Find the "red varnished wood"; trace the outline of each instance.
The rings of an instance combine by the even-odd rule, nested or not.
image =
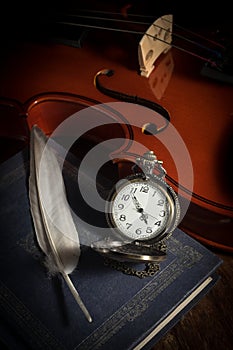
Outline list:
[[[224,83],[220,83],[200,75],[203,62],[174,48],[169,51],[170,58],[174,64],[174,69],[164,94],[158,98],[156,94],[156,87],[164,77],[156,75],[157,66],[149,79],[142,77],[138,74],[137,47],[134,40],[130,41],[128,36],[122,34],[106,35],[98,32],[94,37],[89,35],[82,48],[77,48],[51,43],[25,42],[11,49],[10,53],[5,55],[5,59],[0,68],[1,80],[0,95],[17,100],[22,103],[27,115],[29,128],[36,122],[42,126],[49,135],[59,123],[77,108],[77,102],[83,108],[98,101],[102,103],[117,101],[96,91],[93,81],[95,74],[103,68],[110,68],[116,72],[112,78],[102,78],[102,83],[111,89],[142,97],[158,103],[169,111],[171,118],[171,122],[183,139],[190,154],[194,172],[194,186],[191,206],[181,225],[185,231],[205,243],[233,252],[233,207],[232,164],[233,98],[232,87]],[[32,97],[42,94],[51,94],[52,92],[76,94],[87,98],[79,102],[75,101],[74,107],[61,113],[57,119],[55,110],[51,104],[51,109],[42,110],[43,95],[40,103]],[[158,142],[154,143],[152,136],[147,136],[139,129],[134,128],[134,136],[137,141],[154,150],[164,162],[172,183],[178,181],[175,165],[172,158],[163,145]],[[142,117],[142,127],[145,121]],[[125,117],[133,118],[130,114]]]

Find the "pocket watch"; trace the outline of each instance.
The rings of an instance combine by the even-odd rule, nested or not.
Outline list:
[[[119,261],[134,262],[160,262],[166,258],[166,246],[165,242],[171,235],[178,224],[180,216],[180,207],[178,198],[174,190],[165,180],[166,172],[162,165],[163,162],[158,160],[153,151],[148,151],[141,157],[137,157],[132,175],[120,180],[116,183],[109,196],[106,206],[106,219],[111,233],[105,239],[92,243],[92,248],[105,256]]]

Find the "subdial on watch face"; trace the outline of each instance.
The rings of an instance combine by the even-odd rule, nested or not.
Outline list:
[[[148,181],[140,179],[135,179],[131,181],[127,181],[124,185],[120,187],[115,195],[112,199],[111,206],[111,220],[116,229],[129,239],[132,240],[148,240],[156,237],[165,230],[170,216],[170,210],[168,198],[165,190],[154,181],[148,180]]]

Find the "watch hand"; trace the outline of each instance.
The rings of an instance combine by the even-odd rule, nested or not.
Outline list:
[[[146,217],[150,216],[154,218],[156,217],[154,216],[150,213],[148,211],[144,211],[144,213],[148,216]]]
[[[142,212],[143,211],[143,207],[142,209],[141,206],[137,199],[135,195],[132,195],[132,199],[135,206],[137,210],[137,211]]]
[[[151,214],[147,212],[146,213],[147,217],[150,216],[156,220],[158,221],[159,219]]]
[[[148,215],[142,212],[141,217],[140,215],[140,220],[144,220],[145,223],[148,224],[147,220],[148,216]]]
[[[140,213],[141,213],[140,219],[143,220],[145,220],[143,221],[147,224],[148,222],[147,221],[148,215],[144,213],[144,209],[141,206],[135,195],[132,195],[132,199],[137,211]]]

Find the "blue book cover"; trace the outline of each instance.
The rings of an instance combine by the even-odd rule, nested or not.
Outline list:
[[[216,272],[221,263],[220,259],[206,248],[178,228],[167,242],[168,251],[166,260],[160,263],[160,270],[153,276],[142,279],[124,274],[106,265],[102,256],[87,247],[83,247],[78,267],[70,276],[93,319],[89,324],[63,280],[59,276],[49,277],[43,263],[43,254],[37,244],[29,206],[28,191],[29,158],[27,150],[18,154],[0,166],[0,217],[1,221],[0,250],[1,263],[0,286],[0,337],[9,349],[16,350],[24,349],[43,350],[92,350],[96,349],[105,350],[113,349],[130,350],[149,349],[214,285],[218,278]],[[66,182],[72,186],[76,169],[71,164],[66,174]],[[143,269],[144,265],[140,264],[136,268]]]

